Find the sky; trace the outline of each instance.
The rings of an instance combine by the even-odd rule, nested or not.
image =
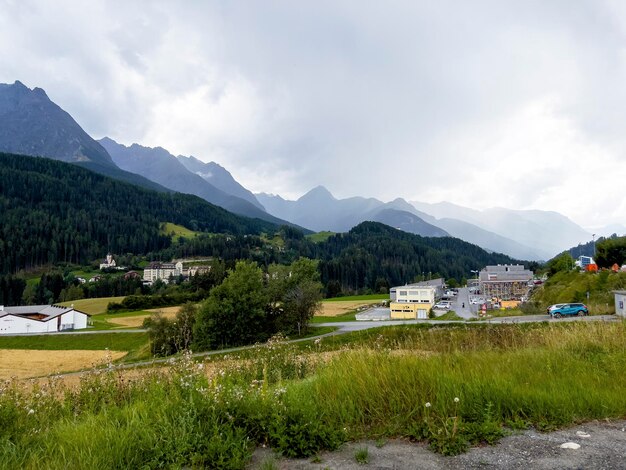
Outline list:
[[[222,164],[248,189],[295,199],[317,185],[325,185],[336,197],[366,196],[388,201],[398,197],[425,202],[447,201],[474,208],[499,207],[558,211],[586,228],[626,222],[626,3],[621,1],[498,0],[450,1],[390,0],[383,2],[357,0],[275,1],[51,1],[0,0],[0,82],[42,88],[94,138],[110,137],[123,144],[135,143]]]

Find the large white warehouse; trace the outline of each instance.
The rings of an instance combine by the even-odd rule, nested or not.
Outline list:
[[[10,307],[0,306],[0,334],[39,333],[57,332],[67,330],[83,329],[87,327],[89,315],[83,312],[76,310],[72,307],[67,307],[52,305],[39,305],[35,306],[24,306]]]

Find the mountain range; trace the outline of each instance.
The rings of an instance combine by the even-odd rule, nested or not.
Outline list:
[[[416,201],[408,202],[400,198],[387,202],[372,198],[354,197],[338,200],[325,187],[317,186],[294,202],[269,194],[254,194],[235,180],[226,169],[214,162],[206,163],[193,156],[175,156],[162,147],[150,148],[135,143],[127,147],[107,137],[97,141],[89,136],[70,115],[50,100],[44,90],[38,88],[30,89],[17,80],[13,85],[0,84],[0,151],[46,157],[73,163],[110,177],[161,192],[179,192],[193,194],[234,213],[278,224],[293,224],[317,231],[346,232],[363,221],[375,221],[418,235],[432,237],[457,237],[493,252],[503,253],[518,259],[545,260],[569,247],[590,241],[591,234],[561,214],[549,211],[519,211],[500,208],[477,210],[445,202],[432,204]]]
[[[134,144],[127,146],[120,144],[105,136],[99,142],[111,156],[115,164],[124,170],[142,175],[155,182],[165,187],[178,192],[196,195],[218,206],[237,214],[260,219],[274,223],[278,225],[289,223],[267,213],[258,202],[254,204],[248,200],[224,191],[213,184],[206,178],[189,170],[183,162],[189,164],[186,157],[176,157],[161,147],[152,148]],[[214,172],[211,179],[219,185],[225,188],[232,187],[235,192],[241,192],[231,175],[222,168],[222,173]]]
[[[298,224],[305,224],[313,230],[344,232],[360,222],[368,220],[381,222],[406,231],[424,236],[453,236],[475,244],[489,251],[504,253],[517,259],[546,260],[563,251],[563,247],[568,247],[592,239],[590,234],[561,214],[548,211],[521,211],[496,208],[481,211],[448,203],[430,204],[414,201],[408,202],[400,198],[386,203],[374,198],[353,197],[344,199],[336,199],[325,187],[317,186],[296,201],[285,200],[279,196],[262,193],[256,196],[270,213]]]
[[[203,172],[211,176],[203,177],[187,169],[184,157],[176,158],[164,149],[144,147],[137,144],[127,147],[107,138],[97,141],[87,134],[70,115],[49,99],[45,91],[39,88],[30,89],[17,80],[14,84],[0,84],[0,151],[10,153],[45,157],[77,164],[95,172],[150,189],[165,192],[174,191],[197,195],[209,202],[239,215],[256,218],[280,225],[289,223],[266,212],[253,195],[238,185],[227,171],[216,164],[207,164],[209,169]],[[244,197],[239,197],[243,189]]]

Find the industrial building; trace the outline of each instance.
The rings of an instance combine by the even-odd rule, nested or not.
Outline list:
[[[529,284],[533,277],[533,272],[527,269],[522,265],[498,265],[494,266],[488,266],[479,272],[479,287],[482,295],[486,298],[496,298],[503,301],[516,300],[522,300],[527,297],[530,289]]]
[[[54,305],[19,306],[7,307],[0,305],[0,334],[48,333],[87,328],[89,319],[89,315],[73,308],[73,306],[69,307]]]
[[[437,295],[439,285],[444,286],[443,282],[439,283],[437,279],[409,285],[395,287],[390,290],[390,313],[391,319],[428,319],[428,313],[435,303],[436,299],[441,297]]]

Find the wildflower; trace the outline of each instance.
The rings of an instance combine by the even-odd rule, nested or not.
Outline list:
[[[455,397],[454,400],[455,403],[458,403],[460,401],[458,397]]]
[[[427,408],[430,408],[431,407],[431,403],[430,402],[426,402],[424,406]]]
[[[34,409],[31,408],[30,410],[29,408],[28,415],[34,414],[35,410],[34,412]]]

